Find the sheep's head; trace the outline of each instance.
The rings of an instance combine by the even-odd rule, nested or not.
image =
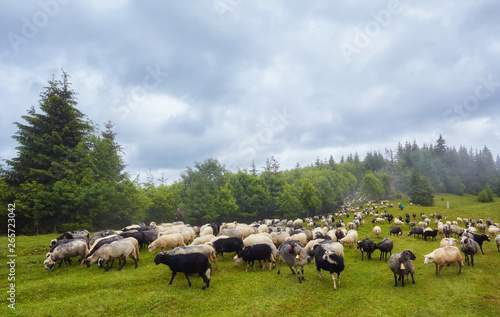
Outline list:
[[[414,254],[411,250],[404,250],[402,253],[404,261],[405,260],[416,260],[416,256]]]
[[[424,258],[424,264],[434,263],[433,262],[433,257],[430,253],[429,255],[422,255]]]

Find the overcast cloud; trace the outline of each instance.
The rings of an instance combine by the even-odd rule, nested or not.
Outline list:
[[[151,170],[158,179],[163,172],[169,181],[177,180],[185,168],[208,158],[216,158],[229,169],[249,168],[253,159],[258,169],[264,166],[266,158],[275,157],[285,170],[298,164],[307,165],[333,155],[335,159],[357,152],[363,158],[366,152],[395,148],[399,142],[433,143],[442,134],[448,145],[479,148],[487,145],[495,157],[500,151],[500,1],[367,1],[360,3],[333,1],[249,1],[243,0],[189,1],[95,1],[41,0],[40,1],[0,1],[0,73],[1,119],[0,158],[9,159],[16,155],[15,125],[32,105],[37,107],[40,93],[53,73],[59,77],[61,68],[70,74],[74,89],[78,94],[78,108],[97,124],[113,121],[118,142],[124,147],[124,159],[131,176]]]

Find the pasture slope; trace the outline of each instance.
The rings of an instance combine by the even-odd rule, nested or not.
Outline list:
[[[474,268],[465,266],[459,276],[457,265],[443,268],[441,279],[435,276],[434,264],[424,266],[423,254],[429,253],[439,246],[439,241],[425,241],[421,238],[407,237],[408,225],[403,227],[403,236],[393,237],[395,253],[409,248],[417,255],[415,285],[407,282],[404,287],[394,287],[394,280],[386,262],[378,260],[379,251],[369,260],[361,261],[360,250],[345,249],[346,270],[341,274],[341,287],[334,292],[331,278],[323,271],[324,280],[320,282],[313,263],[306,265],[304,282],[300,285],[287,267],[283,268],[280,276],[276,274],[277,269],[245,273],[243,265],[236,267],[231,259],[234,254],[224,256],[224,261],[219,261],[219,269],[213,271],[210,288],[202,292],[202,280],[198,276],[190,278],[193,284],[190,289],[183,273],[177,274],[172,285],[168,285],[171,273],[167,266],[154,264],[153,260],[156,252],[150,253],[142,249],[138,269],[128,262],[122,271],[117,271],[116,266],[107,273],[94,265],[89,268],[78,266],[75,260],[71,266],[56,268],[51,272],[44,269],[42,263],[48,250],[49,241],[59,235],[19,236],[16,240],[16,310],[8,309],[7,294],[8,287],[6,259],[7,249],[7,240],[6,236],[0,238],[0,257],[2,261],[1,287],[3,299],[0,309],[0,315],[35,316],[217,316],[472,316],[500,316],[500,255],[493,240],[483,244],[485,255],[477,254]],[[428,215],[437,211],[453,220],[460,217],[500,221],[500,198],[489,204],[476,203],[474,196],[437,195],[435,207],[410,206],[407,201],[401,201],[406,208],[401,213],[396,207],[387,210],[395,216],[417,213],[423,212]],[[377,239],[372,233],[371,217],[366,217],[366,224],[358,230],[360,240],[368,237],[377,242],[389,236],[389,223],[382,224],[382,235]],[[446,201],[450,201],[450,209],[446,209]]]

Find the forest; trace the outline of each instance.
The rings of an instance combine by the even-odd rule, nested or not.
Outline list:
[[[77,109],[76,94],[72,89],[68,74],[63,71],[61,79],[52,78],[40,96],[39,108],[31,107],[16,125],[18,130],[13,137],[18,143],[16,157],[3,161],[0,166],[0,200],[4,206],[15,204],[18,234],[36,234],[58,232],[85,228],[92,231],[110,228],[120,228],[131,223],[155,221],[159,223],[174,221],[177,207],[183,212],[185,222],[196,224],[231,221],[250,222],[267,218],[291,219],[331,213],[345,206],[358,206],[364,202],[409,197],[412,202],[424,206],[434,205],[434,193],[469,194],[478,196],[478,200],[487,203],[500,194],[500,157],[495,159],[486,145],[479,150],[464,146],[449,146],[441,135],[434,144],[418,145],[416,140],[397,144],[396,149],[386,149],[384,154],[376,151],[366,153],[363,159],[357,152],[337,161],[332,157],[317,160],[306,167],[298,165],[291,170],[281,170],[279,162],[272,156],[266,160],[265,166],[258,168],[252,162],[248,169],[231,171],[215,158],[208,158],[202,162],[195,162],[182,173],[179,179],[169,184],[163,178],[155,180],[155,175],[148,174],[146,183],[141,183],[138,176],[133,177],[127,173],[121,146],[117,143],[112,122],[108,121],[102,129]],[[7,210],[2,210],[2,217],[7,217]]]

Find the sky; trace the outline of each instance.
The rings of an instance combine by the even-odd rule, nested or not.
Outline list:
[[[260,171],[268,158],[275,157],[283,170],[308,165],[331,156],[338,162],[342,156],[358,153],[362,160],[367,152],[395,149],[399,143],[435,144],[441,133],[448,146],[482,149],[486,144],[495,158],[500,151],[500,2],[496,1],[275,1],[222,0],[196,1],[82,1],[60,0],[20,1],[0,1],[0,159],[16,157],[15,126],[32,106],[38,107],[39,96],[52,76],[60,77],[61,69],[68,73],[78,100],[78,108],[103,130],[105,121],[112,121],[130,175],[144,177],[150,171],[157,180],[163,175],[169,183],[178,180],[184,170],[213,157],[229,170],[250,169],[253,162]]]

